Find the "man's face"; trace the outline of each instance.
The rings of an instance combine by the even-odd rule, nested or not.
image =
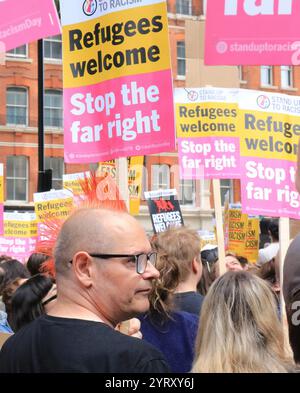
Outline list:
[[[227,271],[239,271],[243,270],[243,268],[238,260],[233,256],[226,256],[225,259],[225,264]]]
[[[146,312],[149,308],[149,303],[148,296],[152,286],[151,281],[159,277],[158,271],[148,262],[145,272],[141,274],[136,273],[136,264],[130,257],[106,259],[92,258],[96,268],[96,278],[94,287],[97,300],[97,307],[102,314],[113,323],[128,319],[140,313]],[[131,221],[111,228],[115,241],[110,250],[105,251],[109,254],[122,254],[135,255],[141,253],[150,253],[151,247],[144,231],[137,222]]]

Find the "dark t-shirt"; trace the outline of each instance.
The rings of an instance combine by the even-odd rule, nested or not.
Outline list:
[[[24,327],[5,342],[0,353],[0,373],[15,373],[19,372],[28,373],[66,372],[97,373],[165,373],[170,371],[162,355],[156,348],[144,341],[136,338],[130,337],[116,331],[103,323],[83,320],[54,317],[44,315]]]
[[[191,292],[187,292],[175,293],[174,296],[174,302],[177,310],[188,312],[194,314],[195,314],[199,317],[204,298],[205,297],[200,294],[199,293],[190,291]]]
[[[195,341],[198,327],[198,317],[192,313],[180,312],[173,312],[168,320],[163,323],[152,319],[147,315],[140,317],[141,323],[141,329],[143,336],[143,338],[160,350],[164,355],[173,373],[185,373],[191,371],[194,354]]]

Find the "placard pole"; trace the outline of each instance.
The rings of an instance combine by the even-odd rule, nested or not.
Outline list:
[[[219,259],[220,276],[226,272],[225,261],[225,244],[224,239],[223,220],[221,200],[220,184],[220,180],[218,179],[214,179],[212,180],[213,184],[213,196],[215,212],[216,228]]]

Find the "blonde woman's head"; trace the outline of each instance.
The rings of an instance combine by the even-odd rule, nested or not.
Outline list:
[[[205,298],[202,308],[200,321],[196,344],[195,359],[192,372],[285,372],[291,367],[291,363],[285,352],[283,332],[278,316],[274,296],[267,283],[258,277],[245,271],[228,272],[214,282]]]

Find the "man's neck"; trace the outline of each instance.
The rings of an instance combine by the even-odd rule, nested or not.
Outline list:
[[[175,291],[175,293],[192,292],[196,292],[197,290],[197,285],[194,283],[186,282],[182,282],[181,284],[180,282]]]
[[[56,303],[50,311],[48,315],[56,317],[69,318],[99,322],[103,323],[113,328],[114,328],[113,324],[107,319],[99,315],[99,313],[82,306],[83,305],[73,303],[68,305],[66,301],[61,301],[58,299]]]

